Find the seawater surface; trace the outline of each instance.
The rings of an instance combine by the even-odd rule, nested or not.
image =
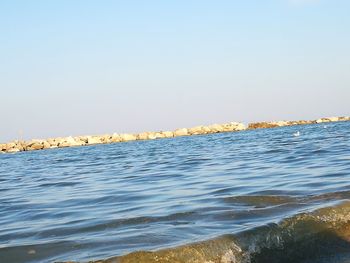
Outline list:
[[[298,126],[166,139],[27,152],[0,155],[0,262],[27,262],[86,261],[110,258],[107,262],[350,262],[350,122],[333,123]],[[298,130],[301,136],[294,136]]]

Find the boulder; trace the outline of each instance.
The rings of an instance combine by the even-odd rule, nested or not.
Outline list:
[[[179,129],[175,130],[173,134],[174,134],[174,137],[181,136],[185,136],[189,135],[188,130],[185,128],[181,128],[183,129]]]
[[[23,142],[24,141],[20,141],[16,140],[17,141],[10,142],[1,146],[1,150],[0,151],[8,152],[11,153],[15,152],[24,151]]]
[[[209,125],[208,128],[209,128],[211,133],[216,133],[225,131],[224,130],[224,129],[221,125],[217,124],[212,124],[214,125]]]
[[[156,132],[154,135],[156,139],[166,138],[165,137],[165,135],[161,132]]]
[[[79,136],[77,137],[73,137],[74,139],[77,143],[78,144],[81,146],[86,145],[87,141],[87,138],[86,138]]]
[[[289,126],[290,124],[290,122],[286,121],[279,121],[272,123],[275,124],[279,127]]]
[[[70,147],[71,146],[68,142],[64,141],[61,141],[58,145],[59,149],[60,148]]]
[[[149,132],[145,132],[137,134],[137,140],[145,140],[149,139],[148,136],[149,136]]]
[[[174,137],[174,136],[173,132],[169,131],[163,131],[162,133],[164,136],[164,138],[169,138]]]
[[[87,144],[88,142],[88,136],[78,136],[74,137],[75,141],[79,142],[83,145]]]
[[[231,132],[236,131],[245,130],[245,125],[243,123],[233,122],[229,122],[231,123],[222,124],[221,126],[223,129],[223,131],[227,132]]]
[[[191,135],[197,135],[204,134],[205,132],[202,128],[204,127],[202,126],[195,126],[197,127],[193,127],[189,129],[188,128],[188,133]]]
[[[335,122],[339,121],[339,117],[327,117],[327,119],[331,122]]]
[[[148,135],[147,139],[148,138],[150,140],[158,139],[157,138],[157,134],[154,132],[149,132]]]
[[[113,133],[113,135],[111,137],[110,141],[113,143],[121,142],[122,140],[119,134],[115,133]]]
[[[39,143],[36,143],[30,146],[31,150],[40,150],[44,148],[43,144],[38,142]]]
[[[20,149],[16,148],[12,148],[6,151],[9,153],[13,153],[20,152]]]
[[[246,129],[246,126],[242,123],[238,123],[236,127],[235,131],[241,131]]]
[[[58,147],[67,147],[80,146],[84,144],[80,141],[74,140],[76,139],[71,136],[64,138],[59,142]]]
[[[210,133],[211,133],[211,129],[207,126],[202,126],[202,130],[205,134]]]
[[[25,147],[27,151],[34,150],[39,150],[44,148],[43,141],[41,140],[33,140],[29,142],[28,142]]]
[[[2,143],[4,144],[0,144],[0,151],[5,151],[7,148],[6,144]]]
[[[14,142],[9,142],[11,143],[7,143],[6,146],[6,150],[7,152],[12,149],[16,148],[16,145],[18,145]]]
[[[324,118],[319,118],[321,119],[317,119],[316,122],[317,123],[329,122],[329,120]]]
[[[57,148],[61,143],[62,145],[65,140],[65,138],[59,137],[54,139],[54,144],[53,145],[49,144],[52,146],[56,146]]]
[[[47,149],[51,148],[51,144],[45,140],[41,143],[43,144],[43,149]]]
[[[112,141],[112,136],[108,134],[104,134],[106,135],[101,135],[100,138],[101,142],[105,144],[111,143]]]
[[[122,134],[120,135],[121,141],[132,141],[136,140],[136,136],[132,134]]]
[[[255,123],[249,123],[248,125],[248,129],[255,129],[266,128],[270,128],[279,127],[276,123],[262,122],[259,122]]]
[[[231,125],[230,123],[224,123],[226,124],[221,124],[221,126],[223,130],[223,132],[230,132],[235,131],[235,127],[236,129],[235,125]]]
[[[58,146],[58,141],[57,143],[56,139],[50,138],[45,141],[50,145],[50,149],[52,146]]]
[[[316,123],[315,121],[301,120],[297,121],[295,121],[294,120],[293,125],[304,125]]]
[[[102,143],[99,137],[93,136],[87,136],[87,144],[91,145],[96,144],[100,144]]]
[[[350,119],[350,117],[345,116],[341,116],[340,118],[339,116],[339,121],[349,121]]]
[[[66,137],[65,140],[68,144],[69,143],[70,146],[81,146],[81,142],[80,141],[76,141],[72,136],[68,136],[70,137]]]
[[[15,149],[16,148],[20,151],[25,151],[25,141],[17,141],[16,145]]]

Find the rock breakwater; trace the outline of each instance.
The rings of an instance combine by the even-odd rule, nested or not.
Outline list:
[[[100,144],[105,144],[123,142],[141,140],[150,140],[183,136],[207,134],[222,132],[229,132],[238,131],[246,129],[245,124],[234,122],[223,124],[216,124],[208,126],[199,126],[187,129],[187,128],[178,129],[173,131],[144,132],[137,134],[117,134],[117,133],[101,135],[89,136],[62,137],[45,139],[36,139],[28,141],[17,140],[7,143],[0,144],[0,152],[5,153],[14,153],[24,151],[29,151],[47,149],[80,146]]]
[[[251,123],[248,125],[248,129],[249,129],[270,128],[299,125],[314,124],[343,121],[350,121],[350,117],[325,117],[327,118],[322,118],[315,120],[308,120],[288,121],[266,122],[261,122]]]
[[[29,141],[17,140],[6,143],[0,143],[0,153],[14,153],[18,152],[57,148],[81,146],[100,144],[105,144],[123,142],[141,140],[151,140],[165,138],[170,138],[182,136],[199,135],[228,132],[242,131],[243,130],[250,129],[273,128],[278,127],[298,125],[313,124],[329,122],[346,121],[350,121],[350,117],[330,117],[326,118],[322,118],[315,120],[305,121],[307,120],[293,121],[261,122],[249,123],[247,128],[243,123],[233,122],[222,124],[215,124],[207,126],[198,126],[190,128],[183,128],[172,131],[144,132],[136,134],[119,134],[115,133],[111,134],[88,136],[63,137],[44,139],[34,139]]]

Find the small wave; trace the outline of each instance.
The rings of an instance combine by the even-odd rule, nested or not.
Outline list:
[[[39,185],[38,187],[61,187],[74,186],[80,183],[78,182],[56,182],[54,183],[44,183]]]
[[[214,239],[173,248],[160,250],[155,252],[147,251],[140,251],[131,253],[123,256],[111,258],[97,262],[112,263],[110,262],[127,263],[135,262],[144,263],[166,263],[170,262],[185,263],[267,263],[282,262],[287,263],[306,262],[309,260],[317,260],[311,262],[324,262],[324,257],[333,257],[339,254],[349,253],[350,249],[350,202],[345,202],[336,206],[324,208],[308,213],[302,213],[292,217],[283,220],[278,224],[271,224],[260,227],[233,235],[225,235]]]
[[[157,217],[146,216],[140,217],[129,218],[113,220],[107,220],[98,224],[94,223],[85,224],[83,221],[80,226],[75,225],[71,227],[62,228],[62,227],[48,229],[36,234],[42,238],[44,238],[59,235],[57,234],[68,236],[75,234],[83,233],[96,232],[100,231],[111,230],[120,227],[125,227],[139,225],[144,225],[152,223],[163,222],[167,222],[174,225],[181,225],[190,224],[190,221],[188,221],[191,217],[195,215],[195,212],[185,212],[181,213],[177,213],[168,215],[167,216]]]
[[[296,202],[297,200],[298,199],[290,196],[269,195],[267,195],[251,196],[247,195],[249,196],[240,196],[228,197],[224,198],[224,201],[231,204],[239,204],[257,207],[263,207],[279,205],[289,203]]]

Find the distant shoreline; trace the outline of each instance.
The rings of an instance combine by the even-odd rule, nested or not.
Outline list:
[[[0,153],[15,153],[25,151],[29,151],[46,149],[61,148],[102,144],[106,144],[130,141],[143,140],[151,140],[165,138],[170,138],[182,136],[200,135],[227,132],[235,132],[245,130],[290,126],[312,124],[333,122],[346,121],[350,121],[350,117],[328,117],[315,120],[286,121],[268,122],[261,122],[249,123],[247,127],[243,123],[233,122],[222,124],[215,124],[207,126],[198,126],[190,128],[183,128],[172,131],[144,132],[136,134],[117,134],[117,133],[102,135],[76,136],[63,137],[44,139],[33,139],[29,141],[24,141],[16,140],[6,143],[0,143]]]

